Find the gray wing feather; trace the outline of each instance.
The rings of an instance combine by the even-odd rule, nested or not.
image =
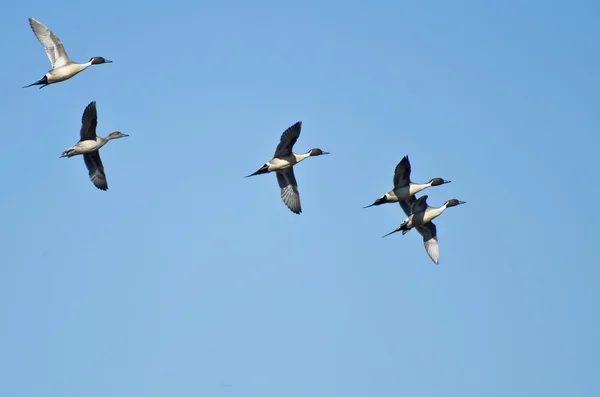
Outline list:
[[[282,171],[277,171],[276,174],[279,186],[281,190],[281,197],[286,206],[294,213],[299,214],[302,212],[301,207],[300,198],[297,184],[293,170],[293,168],[289,168]]]
[[[97,188],[101,190],[106,190],[108,189],[106,177],[101,159],[97,150],[96,151],[84,154],[84,161],[89,172],[90,179]]]
[[[285,157],[291,155],[293,147],[298,138],[300,134],[302,121],[299,121],[290,127],[282,133],[279,143],[274,154],[274,157]]]
[[[71,61],[64,48],[63,44],[57,36],[43,24],[33,18],[29,18],[30,25],[35,35],[43,46],[52,65],[52,69],[55,69],[70,63]]]
[[[419,234],[423,237],[423,241],[426,252],[435,264],[439,264],[439,249],[436,226],[433,222],[429,222],[421,226],[415,227]],[[410,217],[415,203],[423,198],[424,196],[417,200],[413,194],[409,199],[398,201],[401,207],[407,217]]]
[[[425,248],[427,253],[431,259],[435,264],[439,264],[439,248],[437,236],[437,231],[436,226],[433,222],[429,222],[416,228],[418,232],[422,235]]]

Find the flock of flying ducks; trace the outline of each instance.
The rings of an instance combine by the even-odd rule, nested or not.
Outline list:
[[[84,161],[89,172],[90,179],[98,189],[107,190],[108,186],[104,169],[98,150],[110,140],[129,136],[118,131],[113,132],[105,138],[96,136],[97,118],[96,102],[91,102],[84,111],[82,118],[82,124],[80,132],[80,141],[62,153],[61,157],[69,158],[76,155],[83,155]],[[68,56],[60,39],[44,25],[33,18],[29,18],[29,23],[35,35],[43,46],[51,63],[51,69],[40,79],[24,88],[40,85],[40,89],[52,84],[69,79],[92,65],[113,62],[101,57],[93,57],[87,62],[82,64],[74,62]]]
[[[439,264],[439,249],[436,226],[432,221],[447,209],[465,203],[456,199],[447,200],[441,207],[432,207],[427,204],[428,195],[424,195],[416,199],[415,194],[433,186],[438,186],[451,182],[440,178],[434,178],[426,183],[413,183],[410,178],[411,174],[411,167],[408,156],[404,156],[395,169],[393,180],[394,188],[379,198],[372,204],[364,208],[381,205],[381,204],[398,202],[407,217],[398,228],[382,237],[401,231],[403,235],[412,229],[415,228],[423,238],[425,249],[431,259],[435,264]]]
[[[438,186],[451,182],[440,178],[434,178],[426,183],[413,183],[410,178],[411,174],[411,167],[408,156],[404,156],[395,169],[392,189],[366,208],[387,203],[398,203],[407,217],[398,228],[382,237],[401,231],[403,235],[414,228],[421,234],[426,251],[433,262],[439,265],[439,249],[436,226],[432,221],[447,209],[465,203],[456,199],[447,200],[441,207],[432,207],[427,204],[427,195],[416,198],[415,194],[433,186]],[[330,154],[318,148],[312,149],[303,154],[293,153],[293,147],[299,137],[301,129],[301,122],[299,121],[283,132],[272,159],[267,162],[259,169],[246,177],[275,172],[280,189],[281,197],[285,205],[293,212],[297,214],[301,213],[300,197],[296,180],[293,169],[294,165],[309,157]]]
[[[438,186],[451,182],[440,178],[433,178],[427,183],[414,183],[410,181],[411,167],[408,156],[405,156],[396,167],[393,180],[394,188],[367,207],[398,202],[407,217],[398,228],[382,237],[401,231],[403,235],[414,228],[421,234],[427,253],[434,263],[439,264],[439,252],[436,226],[432,221],[448,208],[465,203],[456,199],[447,200],[441,207],[430,207],[427,203],[427,194],[416,199],[415,194],[432,186]],[[300,135],[302,122],[299,121],[284,131],[272,159],[267,162],[255,172],[246,177],[275,172],[280,189],[281,197],[284,203],[293,213],[298,214],[302,212],[297,182],[292,167],[309,157],[330,154],[318,148],[312,149],[303,154],[293,153],[293,147]],[[96,102],[90,102],[84,110],[80,132],[80,140],[62,153],[61,158],[82,155],[92,183],[99,189],[106,191],[108,187],[103,165],[98,151],[110,140],[129,136],[119,131],[112,132],[105,138],[96,135],[97,119]],[[40,89],[49,85],[69,79],[91,66],[113,62],[101,57],[92,57],[87,63],[76,63],[69,58],[60,39],[44,25],[33,18],[29,18],[31,29],[44,48],[51,63],[51,69],[39,80],[22,88],[40,85]]]

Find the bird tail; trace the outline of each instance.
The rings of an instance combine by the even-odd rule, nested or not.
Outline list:
[[[402,235],[406,234],[406,233],[411,230],[408,227],[408,222],[406,219],[400,226],[393,231],[383,236],[382,237],[382,238],[390,235],[397,232],[402,231]]]
[[[268,168],[268,164],[265,163],[264,165],[255,172],[251,174],[246,176],[246,177],[250,177],[255,175],[264,174],[269,172]]]
[[[362,208],[368,208],[373,206],[377,206],[388,202],[388,199],[386,195],[385,195],[380,198],[377,199],[374,203]]]
[[[42,85],[42,87],[40,87],[40,89],[47,85],[48,85],[48,81],[47,76],[44,76],[44,77],[33,83],[29,85],[22,87],[23,88],[32,87],[30,86],[38,85]]]
[[[68,149],[64,151],[60,157],[60,158],[67,157],[71,157],[71,153],[73,152],[73,149]]]

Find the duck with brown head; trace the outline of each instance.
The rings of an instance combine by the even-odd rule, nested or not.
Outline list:
[[[408,156],[404,156],[395,169],[393,180],[394,188],[376,200],[374,203],[362,208],[367,208],[387,203],[392,203],[402,201],[427,188],[434,186],[438,186],[451,182],[440,178],[433,178],[427,183],[415,183],[411,181],[411,165],[409,161]]]
[[[99,155],[99,149],[103,147],[109,140],[130,136],[119,131],[111,132],[105,139],[96,135],[97,119],[96,101],[89,103],[84,112],[82,118],[82,123],[80,131],[80,138],[79,142],[63,152],[60,158],[65,157],[69,158],[78,155],[83,155],[84,161],[89,172],[90,179],[98,189],[104,190],[108,189],[106,178],[103,165]]]
[[[298,187],[294,173],[293,166],[307,158],[312,157],[329,154],[318,148],[311,149],[306,154],[300,154],[294,153],[292,149],[300,134],[302,122],[300,121],[290,127],[282,133],[279,143],[275,151],[273,158],[267,162],[256,171],[246,177],[274,172],[276,172],[277,179],[280,189],[281,198],[286,206],[294,213],[299,214],[302,212]]]
[[[36,85],[40,85],[40,89],[48,85],[69,79],[92,65],[112,62],[102,57],[93,57],[87,62],[82,64],[74,62],[70,59],[60,39],[44,25],[33,18],[29,18],[30,27],[39,41],[43,46],[51,63],[51,68],[42,78],[31,84],[23,87],[24,88]]]
[[[432,221],[448,208],[467,203],[456,199],[447,200],[441,207],[432,207],[428,206],[426,201],[428,196],[425,195],[417,199],[413,196],[405,201],[401,201],[401,206],[405,213],[408,217],[404,220],[400,226],[393,231],[383,236],[384,237],[402,230],[403,235],[409,232],[412,228],[416,228],[419,233],[422,237],[426,251],[431,259],[435,264],[439,264],[439,250],[436,225]]]

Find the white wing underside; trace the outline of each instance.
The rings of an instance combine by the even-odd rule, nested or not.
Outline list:
[[[43,46],[52,65],[52,69],[56,69],[71,63],[71,61],[66,52],[59,38],[43,24],[30,17],[29,21],[32,29],[37,38]]]
[[[426,250],[429,256],[435,264],[439,264],[439,246],[438,242],[437,237],[434,237],[429,240],[425,241],[424,242],[425,250]]]
[[[419,234],[423,237],[423,241],[425,249],[427,253],[431,259],[435,264],[439,264],[439,246],[437,236],[437,228],[433,222],[429,222],[424,225],[416,227]],[[408,200],[400,201],[399,203],[401,207],[407,216],[410,216],[412,210],[411,206],[416,200],[415,196],[411,196]]]
[[[435,264],[439,264],[439,246],[437,236],[437,229],[435,223],[429,222],[424,225],[417,227],[417,231],[422,235],[423,239],[424,246],[427,253],[431,259]]]
[[[281,197],[286,206],[294,213],[298,214],[302,213],[300,199],[297,184],[293,171],[291,167],[284,170],[276,172],[277,179],[281,190]]]

